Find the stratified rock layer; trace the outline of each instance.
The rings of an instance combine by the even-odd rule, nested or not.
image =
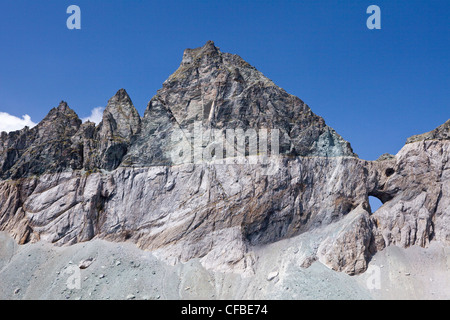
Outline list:
[[[65,102],[53,110],[37,127],[0,135],[0,230],[9,232],[20,243],[42,240],[60,245],[72,244],[98,238],[114,241],[130,241],[171,263],[198,258],[205,267],[216,270],[251,273],[258,260],[257,249],[280,240],[307,234],[311,235],[308,248],[300,248],[304,268],[317,259],[333,269],[351,274],[364,272],[373,254],[389,245],[406,247],[414,245],[426,246],[433,240],[450,243],[450,178],[448,123],[427,134],[413,138],[396,156],[386,155],[375,161],[360,160],[353,152],[349,144],[298,98],[285,92],[238,56],[220,52],[211,41],[201,48],[186,50],[180,67],[166,82],[150,102],[142,121],[125,90],[121,89],[109,101],[100,124],[83,123]],[[268,157],[259,154],[243,157],[226,155],[226,163],[216,156],[193,163],[191,156],[176,164],[172,156],[182,139],[194,151],[196,128],[213,134],[231,129],[279,131],[280,154]],[[368,196],[376,196],[384,205],[372,214]],[[208,149],[215,140],[205,134],[200,143],[201,152]]]

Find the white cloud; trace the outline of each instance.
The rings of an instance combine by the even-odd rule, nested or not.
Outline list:
[[[36,124],[31,119],[29,115],[23,115],[21,119],[15,116],[9,114],[5,112],[0,112],[0,132],[4,131],[9,132],[18,130],[22,129],[26,126],[30,127],[30,128],[35,126]]]
[[[89,121],[99,124],[102,120],[103,115],[104,107],[96,107],[98,108],[94,108],[91,112],[91,115],[85,118],[82,118],[83,123],[84,122]]]

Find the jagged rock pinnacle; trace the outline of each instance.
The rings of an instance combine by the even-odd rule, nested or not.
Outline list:
[[[128,94],[126,90],[122,88],[123,89],[119,89],[116,93],[110,100],[110,102],[126,102],[131,103],[131,99]]]
[[[110,98],[104,111],[101,123],[96,128],[92,136],[92,140],[84,141],[84,151],[85,167],[91,169],[102,169],[113,170],[119,166],[128,150],[132,139],[135,135],[139,134],[141,129],[141,119],[133,104],[131,99],[125,89],[119,89],[114,96]]]
[[[68,108],[68,106],[67,102],[66,102],[62,100],[59,104],[57,108],[61,110],[64,110]]]

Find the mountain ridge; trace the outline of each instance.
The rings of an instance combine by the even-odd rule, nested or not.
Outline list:
[[[145,166],[159,164],[170,164],[171,160],[167,153],[173,147],[167,138],[172,130],[179,129],[189,132],[193,131],[192,122],[199,121],[205,127],[217,129],[241,128],[245,129],[276,128],[281,131],[281,154],[297,156],[356,156],[348,142],[343,139],[318,116],[300,99],[285,92],[239,56],[222,52],[209,40],[203,47],[185,50],[180,67],[164,82],[163,86],[151,100],[148,105],[143,117],[139,115],[125,89],[120,89],[108,102],[103,114],[102,122],[93,129],[91,124],[81,124],[78,115],[63,101],[56,109],[61,108],[78,122],[75,126],[77,132],[71,132],[55,134],[54,140],[76,137],[78,144],[68,147],[73,154],[82,154],[82,161],[76,159],[70,168],[76,170],[95,170],[100,169],[113,170],[123,163],[127,166]],[[0,168],[1,176],[17,178],[27,176],[29,172],[13,172],[14,168],[9,164]],[[38,174],[51,170],[58,172],[58,168],[44,166],[38,170],[30,170],[29,175]],[[40,122],[40,126],[52,126],[48,121],[55,108]],[[3,143],[8,145],[6,136],[2,135]],[[33,162],[33,159],[24,159],[25,162]],[[65,165],[59,169],[64,170],[69,167]],[[151,149],[159,150],[152,153]]]
[[[0,135],[0,231],[7,231],[20,244],[43,241],[61,245],[69,245],[98,238],[118,242],[129,241],[172,265],[198,258],[205,268],[222,272],[253,273],[259,262],[258,248],[286,239],[309,235],[310,239],[303,247],[296,263],[305,268],[317,260],[332,269],[353,275],[364,272],[373,256],[388,246],[428,246],[431,241],[450,242],[450,164],[448,156],[450,148],[446,124],[427,135],[412,139],[394,156],[385,156],[376,161],[360,160],[347,142],[318,116],[300,99],[287,93],[238,56],[222,52],[209,40],[203,47],[185,50],[180,67],[149,102],[144,117],[140,117],[126,91],[122,88],[108,101],[101,124],[83,123],[64,101],[36,126]],[[218,155],[224,145],[217,146],[217,134],[237,129],[247,132],[279,133],[279,152],[271,155],[250,153],[252,144],[261,143],[261,135],[248,135],[242,144],[244,156],[234,156],[235,146],[233,137],[233,155],[224,160]],[[181,147],[195,153],[178,163],[171,156]],[[384,205],[375,212],[370,209],[369,195],[379,198]],[[195,162],[196,155],[209,153],[210,159]],[[196,142],[196,130],[206,133]]]

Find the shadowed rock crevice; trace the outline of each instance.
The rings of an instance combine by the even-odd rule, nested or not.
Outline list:
[[[394,196],[390,194],[381,191],[377,191],[377,190],[369,193],[369,196],[375,197],[376,198],[382,202],[384,204],[389,201],[393,199]]]

